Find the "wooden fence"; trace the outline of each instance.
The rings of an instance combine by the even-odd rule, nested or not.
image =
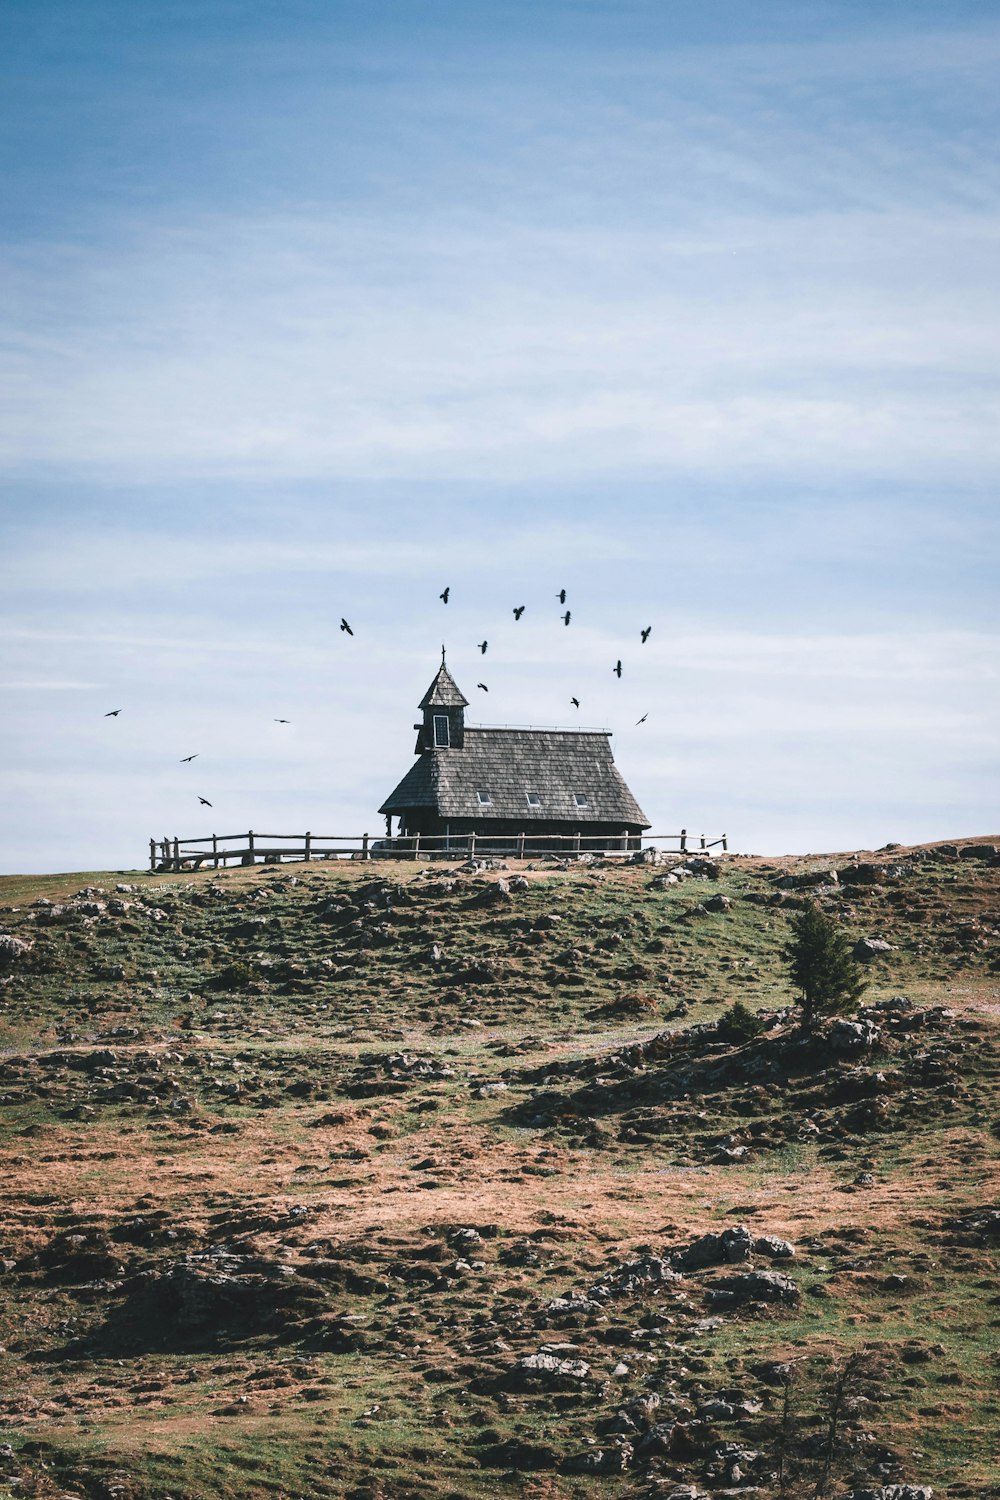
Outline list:
[[[209,863],[215,869],[234,861],[242,865],[309,861],[315,859],[419,859],[458,860],[480,856],[516,858],[559,857],[576,858],[585,853],[622,858],[633,857],[638,850],[662,847],[684,854],[696,846],[702,850],[728,847],[726,835],[710,839],[701,834],[696,840],[684,828],[678,834],[644,835],[641,839],[624,831],[620,836],[554,835],[459,835],[323,836],[309,832],[299,835],[278,835],[253,832],[182,839],[178,837],[148,840],[150,872],[198,869]]]

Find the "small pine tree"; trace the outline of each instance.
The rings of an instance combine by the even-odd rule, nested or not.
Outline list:
[[[803,1030],[810,1030],[817,1016],[843,1013],[857,1003],[866,988],[867,979],[858,961],[853,957],[848,937],[835,921],[811,903],[792,922],[792,940],[783,953],[789,963],[791,978],[799,993]]]
[[[736,1000],[722,1013],[717,1024],[720,1035],[735,1043],[747,1042],[761,1033],[765,1025],[764,1021],[758,1013],[752,1010],[742,1001]]]

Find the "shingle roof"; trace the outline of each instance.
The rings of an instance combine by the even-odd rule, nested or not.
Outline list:
[[[420,710],[432,707],[466,707],[469,701],[465,699],[443,661],[438,671],[419,705]]]
[[[443,817],[516,820],[560,820],[573,823],[617,823],[648,828],[650,824],[615,766],[607,732],[514,730],[465,728],[464,747],[425,751],[380,808],[381,813],[398,813],[417,808],[433,808]],[[529,807],[526,793],[537,793],[541,804]],[[480,803],[478,792],[489,792],[490,804]],[[587,807],[577,806],[576,794],[586,795]]]

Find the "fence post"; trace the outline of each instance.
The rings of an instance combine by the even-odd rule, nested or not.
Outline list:
[[[518,858],[522,860],[524,859],[525,849],[525,834],[522,830],[518,837]]]
[[[419,832],[414,836],[413,857],[415,861],[418,857],[420,848],[420,840],[421,836]]]
[[[180,858],[179,839],[175,835],[173,842],[173,857],[175,869],[180,870]]]
[[[248,852],[251,857],[251,862],[254,862],[255,850],[254,837],[253,830],[249,831],[247,836],[248,840]]]
[[[581,835],[579,831],[577,831],[573,840],[573,851],[578,857],[581,850]]]
[[[728,851],[727,836],[723,834],[722,839],[722,846],[724,851]]]
[[[362,858],[365,862],[370,859],[369,840],[369,835],[367,832],[363,835],[362,844]]]
[[[470,833],[469,846],[469,858],[474,860],[476,847],[476,836],[475,832]]]
[[[706,846],[705,837],[704,835],[700,835],[700,846],[703,851]]]
[[[680,852],[687,852],[687,830],[682,828],[680,835]]]
[[[213,866],[216,870],[219,864],[218,849],[218,843],[217,836],[213,833],[212,838],[213,860]]]
[[[154,839],[150,837],[150,852],[149,856],[150,862],[150,873],[155,873],[156,861],[156,844]]]
[[[308,830],[304,836],[304,861],[308,863],[311,859],[311,849],[312,835]]]

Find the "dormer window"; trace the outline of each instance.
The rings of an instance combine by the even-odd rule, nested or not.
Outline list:
[[[492,805],[492,795],[490,791],[486,789],[478,789],[477,795],[480,806],[488,806]]]
[[[589,808],[590,802],[588,794],[580,792],[574,793],[574,800],[576,808],[584,809]]]
[[[433,718],[433,726],[434,746],[446,748],[450,746],[449,721],[448,716],[435,714]]]
[[[527,805],[532,808],[540,808],[542,800],[539,793],[532,791],[525,791]]]

